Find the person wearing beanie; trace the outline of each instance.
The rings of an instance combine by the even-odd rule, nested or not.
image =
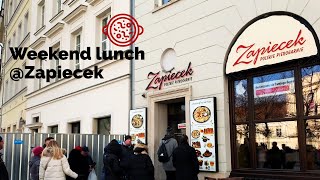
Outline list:
[[[31,180],[39,180],[39,168],[40,164],[41,156],[43,149],[42,147],[38,146],[34,148],[33,147],[32,153],[33,151],[33,156],[30,161],[29,164],[30,174]]]
[[[2,154],[0,151],[0,180],[9,180],[9,175],[6,167],[2,158]],[[0,137],[0,149],[1,151],[4,147],[4,142],[1,136]]]
[[[122,153],[120,159],[120,165],[123,170],[124,176],[128,176],[127,172],[129,160],[132,155],[133,155],[133,151],[132,142],[131,143],[132,137],[130,135],[126,135],[125,137],[125,141],[123,143],[121,147],[122,149]]]
[[[166,134],[162,140],[161,140],[157,154],[158,154],[159,157],[160,151],[160,146],[161,148],[162,144],[165,144],[166,149],[167,153],[170,158],[171,159],[167,162],[162,162],[164,171],[165,169],[166,176],[166,180],[175,180],[176,178],[176,170],[172,162],[172,156],[173,152],[178,146],[178,144],[175,138],[174,137],[173,129],[170,127],[169,126],[166,130]]]
[[[87,180],[88,176],[89,169],[89,165],[85,157],[81,154],[82,150],[81,146],[77,146],[72,150],[70,151],[68,160],[70,167],[71,170],[78,174],[78,179],[85,180]],[[74,178],[67,176],[66,180],[71,180]]]
[[[148,149],[146,145],[141,143],[138,143],[134,148],[134,155],[130,157],[128,168],[128,175],[130,180],[154,180],[154,167],[151,159],[148,154]]]

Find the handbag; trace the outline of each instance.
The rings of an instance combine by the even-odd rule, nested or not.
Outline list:
[[[88,177],[88,180],[97,180],[97,176],[94,169],[93,168]]]

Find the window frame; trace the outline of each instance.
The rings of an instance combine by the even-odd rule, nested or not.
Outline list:
[[[253,173],[260,172],[270,172],[274,173],[278,172],[291,174],[307,172],[314,172],[320,175],[320,170],[308,170],[307,167],[306,144],[306,139],[305,124],[306,120],[315,119],[320,119],[320,115],[316,116],[304,116],[302,86],[302,80],[301,69],[311,66],[320,65],[319,57],[313,56],[311,57],[302,58],[298,60],[294,60],[271,66],[266,66],[241,72],[234,73],[228,75],[229,97],[229,102],[230,131],[232,163],[232,173],[244,172],[244,171]],[[300,170],[296,171],[288,169],[279,169],[275,170],[269,169],[261,169],[257,168],[257,160],[255,143],[256,143],[255,123],[274,122],[279,122],[283,121],[295,121],[297,124],[298,139]],[[296,105],[296,117],[290,118],[281,118],[262,121],[254,121],[254,111],[253,78],[259,76],[282,72],[292,70],[295,71],[294,72]],[[248,83],[247,87],[248,97],[248,109],[249,111],[248,116],[249,122],[235,122],[235,98],[234,81],[247,79]],[[237,163],[238,159],[236,141],[237,136],[236,125],[249,125],[249,138],[250,160],[251,168],[239,168]]]
[[[81,45],[82,41],[81,37],[82,39],[82,31],[81,31],[75,35],[74,36],[74,45],[75,45],[74,47],[77,52],[78,50],[80,54],[81,51],[81,47],[82,49]],[[74,62],[74,69],[80,69],[81,67],[80,59],[75,59]],[[77,40],[78,40],[78,37],[80,37],[79,39],[79,43]]]
[[[112,46],[111,42],[105,34],[101,32],[100,41],[101,51],[103,51],[112,50]],[[111,18],[111,13],[108,13],[108,14],[102,17],[100,22],[101,24],[101,29],[106,25]],[[106,47],[104,50],[103,46],[105,42],[106,46]],[[105,19],[107,19],[106,23],[104,23]]]

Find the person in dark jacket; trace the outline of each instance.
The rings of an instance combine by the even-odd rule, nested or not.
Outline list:
[[[277,142],[272,142],[272,147],[269,151],[268,149],[267,156],[267,161],[269,165],[272,169],[281,169],[282,161],[282,153],[278,147],[277,146]]]
[[[2,154],[0,152],[0,180],[9,180],[9,175],[3,160],[2,158]],[[2,150],[4,146],[4,142],[1,136],[0,137],[0,150]]]
[[[198,180],[199,167],[198,160],[197,158],[195,149],[188,144],[188,137],[184,134],[180,140],[179,146],[174,150],[173,155],[173,164],[176,169],[176,180]]]
[[[89,165],[87,160],[81,153],[82,150],[80,146],[78,146],[74,149],[70,151],[68,160],[70,167],[71,170],[78,174],[78,179],[85,180],[87,180],[88,176],[89,169]],[[71,180],[74,178],[68,177],[67,176],[67,180]]]
[[[120,158],[122,151],[121,145],[119,144],[117,140],[114,139],[108,144],[106,148],[106,152],[104,156],[104,163],[105,179],[108,180],[120,180],[123,175],[123,171],[121,167],[120,166]]]
[[[130,135],[126,135],[128,136],[125,136],[125,140],[122,145],[122,147],[121,145],[122,151],[120,159],[120,165],[123,170],[123,173],[125,177],[126,180],[128,175],[127,173],[128,171],[128,165],[130,157],[134,154],[133,151],[132,141],[132,137]]]
[[[134,155],[130,157],[128,167],[128,175],[130,180],[154,180],[154,167],[150,158],[147,152],[147,146],[143,144],[139,144],[139,143],[135,146],[134,151]]]
[[[32,150],[32,151],[34,155],[31,159],[29,163],[30,174],[31,180],[39,180],[39,169],[41,156],[43,149],[42,147],[38,146],[36,147]]]

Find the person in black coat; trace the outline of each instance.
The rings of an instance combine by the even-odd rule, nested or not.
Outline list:
[[[139,144],[139,143],[135,146],[134,151],[134,155],[130,157],[128,165],[128,175],[130,180],[154,180],[154,167],[150,158],[147,152],[147,146],[143,144]]]
[[[0,180],[9,180],[9,175],[3,160],[2,157],[1,151],[0,153]],[[1,136],[0,137],[0,150],[2,150],[4,146],[4,142]]]
[[[68,160],[70,167],[70,169],[79,175],[78,179],[85,180],[87,180],[88,176],[89,169],[89,165],[87,160],[81,153],[81,148],[82,147],[78,146],[74,149],[70,151]],[[73,180],[73,178],[67,176],[67,180]]]
[[[120,158],[120,165],[123,170],[123,173],[126,178],[128,176],[127,171],[128,173],[128,165],[130,157],[134,154],[133,152],[133,148],[131,140],[132,140],[132,137],[130,135],[126,135],[125,137],[125,141],[123,142],[121,146],[122,152]]]
[[[123,175],[123,171],[121,167],[120,166],[120,158],[122,150],[120,145],[117,140],[112,140],[107,146],[105,150],[106,150],[104,157],[104,165],[105,179],[108,180],[120,180]]]
[[[173,155],[173,164],[176,169],[176,180],[198,180],[199,167],[198,160],[197,158],[195,149],[188,144],[188,137],[184,134],[180,140],[180,143],[178,147],[174,150]]]

